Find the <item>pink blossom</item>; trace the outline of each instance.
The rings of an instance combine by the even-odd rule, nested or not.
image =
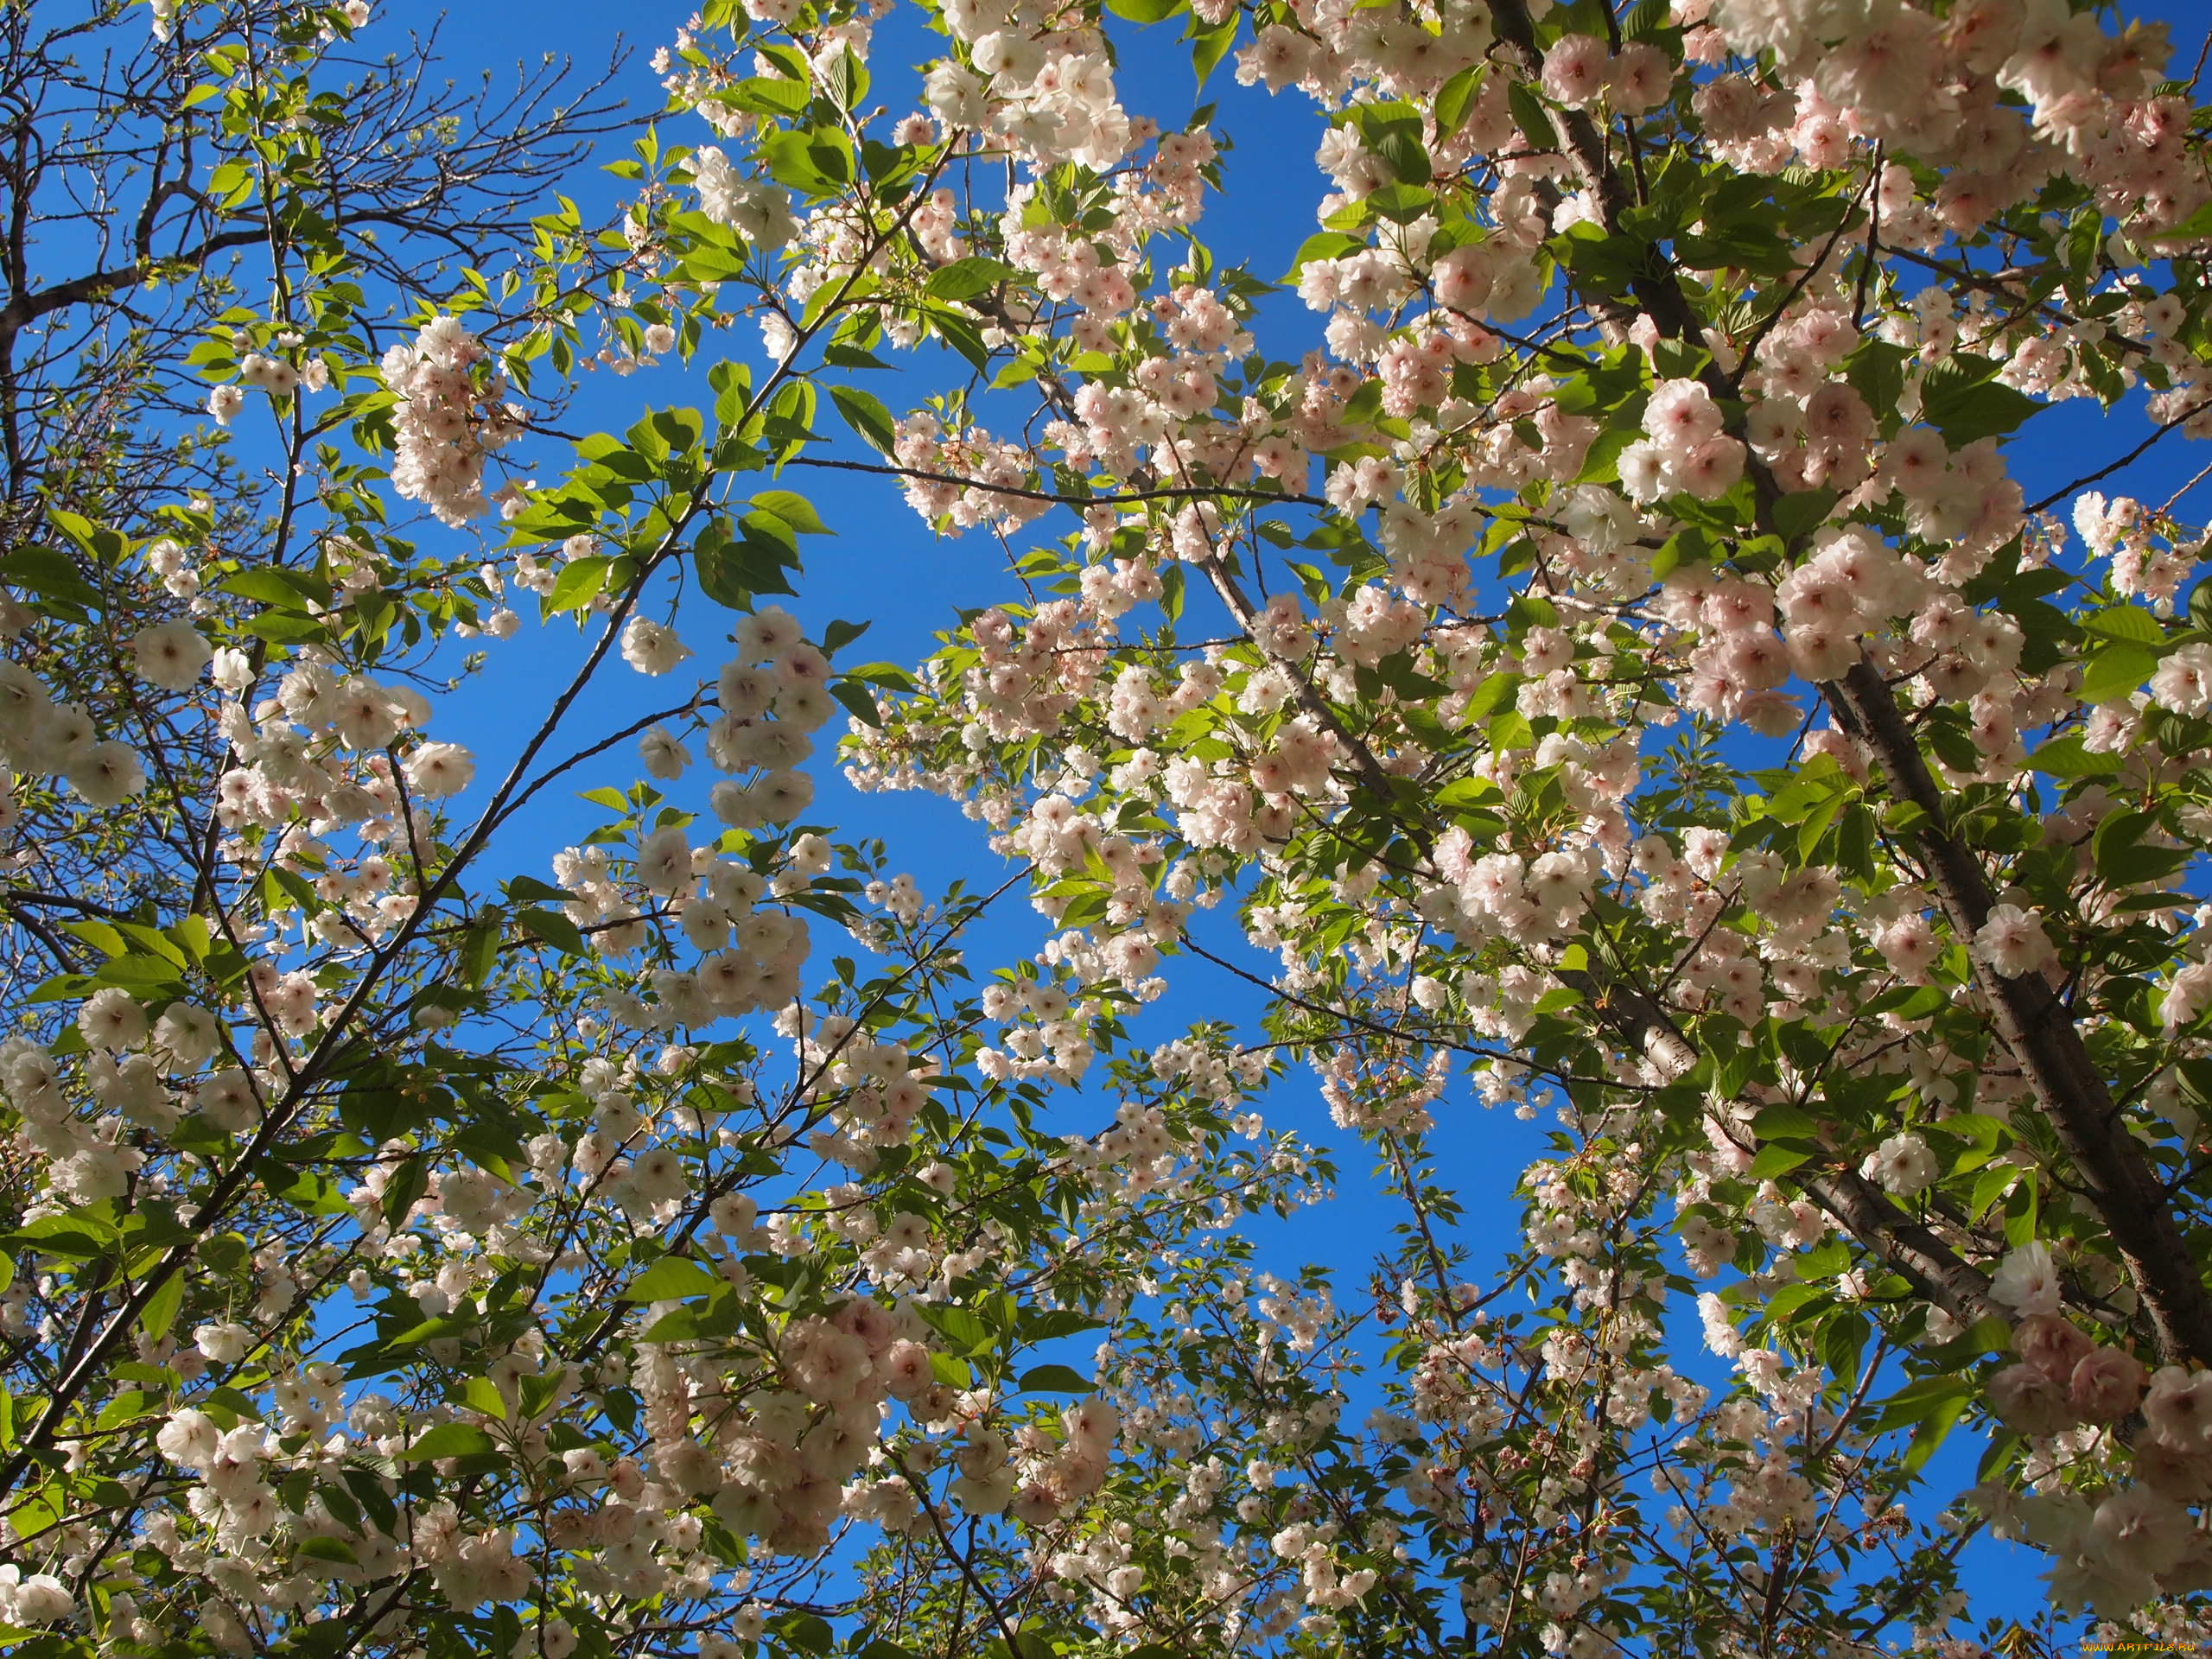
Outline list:
[[[2114,1348],[2097,1348],[2077,1362],[2069,1379],[2069,1398],[2075,1413],[2087,1422],[2116,1421],[2133,1411],[2143,1398],[2148,1378],[2147,1370],[2133,1356]]]
[[[2044,928],[2041,912],[2005,903],[1994,906],[1974,937],[1973,948],[1976,958],[2004,977],[2016,977],[2039,970],[2056,961],[2057,952]]]

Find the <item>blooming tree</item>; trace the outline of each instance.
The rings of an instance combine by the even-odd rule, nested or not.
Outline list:
[[[2019,1652],[2080,1628],[2212,1637],[2212,604],[2192,584],[2205,532],[2141,481],[2212,425],[2212,171],[2163,30],[2066,0],[1492,0],[711,4],[652,59],[669,106],[648,129],[561,72],[462,100],[363,1],[159,0],[5,15],[0,398],[5,1281],[0,1308],[0,1637],[22,1654],[1029,1655]],[[982,531],[1009,556],[925,663],[854,663],[865,620],[804,626],[805,551],[855,560],[803,487],[823,472],[905,493],[916,540]],[[1285,275],[1199,239],[1240,109],[1278,132],[1292,107],[1319,133],[1312,232]],[[987,877],[927,894],[880,839],[813,821],[829,764],[861,788],[944,793],[988,833]],[[1330,1198],[1338,1165],[1287,1125],[1314,1089],[1396,1226],[1365,1282],[1306,1264],[1262,1224]],[[1554,1123],[1499,1253],[1452,1147],[1518,1141],[1497,1108]],[[1173,126],[1124,102],[1123,60],[1181,31],[1197,76],[1236,86]],[[2040,1552],[2050,1606],[1976,1605],[1961,1576],[1984,1533]],[[493,757],[471,752],[470,697],[523,648],[541,669]],[[1048,929],[1001,963],[976,955],[1027,900]],[[622,131],[612,197],[584,158]]]

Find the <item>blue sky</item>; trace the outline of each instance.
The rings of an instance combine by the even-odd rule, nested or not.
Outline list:
[[[996,542],[980,533],[941,542],[906,506],[891,480],[800,471],[777,481],[809,496],[836,536],[810,540],[799,598],[784,601],[817,634],[833,616],[872,625],[841,659],[918,661],[958,606],[983,604],[1010,593]],[[1237,88],[1225,66],[1205,88],[1231,141],[1225,194],[1212,200],[1199,233],[1224,263],[1241,262],[1263,278],[1280,275],[1312,228],[1309,207],[1322,188],[1308,161],[1323,124],[1303,100]],[[880,836],[930,893],[957,877],[995,887],[1005,870],[953,804],[921,795],[855,795],[829,761],[827,741],[810,767],[818,791],[810,822],[836,825],[842,838]],[[471,743],[493,774],[582,652],[572,632],[562,624],[493,648],[490,671],[442,714],[437,734]],[[1470,1240],[1481,1259],[1516,1242],[1512,1183],[1546,1129],[1454,1096],[1446,1100],[1435,1147],[1442,1167],[1461,1173]],[[456,73],[512,62],[519,49],[573,53],[586,65],[605,59],[611,10],[581,0],[551,0],[531,9],[526,35],[504,8],[460,8],[447,19],[442,46]],[[1326,1219],[1260,1233],[1286,1267],[1317,1256],[1340,1269],[1340,1291],[1357,1287],[1396,1212],[1365,1193],[1366,1155],[1345,1146],[1344,1197]],[[1126,37],[1120,80],[1125,104],[1178,126],[1197,101],[1187,51],[1166,25]],[[2074,404],[2037,417],[2013,459],[2031,498],[2068,480],[2083,454],[2116,452],[2093,405]],[[589,378],[566,427],[627,426],[641,404],[709,404],[702,378],[671,366],[628,378]],[[600,822],[596,809],[554,793],[544,808],[502,838],[497,871],[547,877],[549,855]],[[571,748],[650,708],[671,681],[645,682],[615,664],[575,713]],[[1974,1551],[1978,1599],[1990,1613],[2024,1611],[2040,1592],[2030,1580],[2041,1561],[2016,1548],[1984,1542]],[[1251,988],[1199,961],[1173,962],[1174,1012],[1244,1019],[1258,1006]],[[1042,925],[1015,893],[974,935],[969,960],[980,970],[1027,956],[1043,939]],[[620,9],[636,52],[625,79],[646,106],[660,102],[645,57],[688,19],[686,7],[646,3]],[[2161,500],[2208,459],[2202,448],[2172,442],[2126,477],[2098,486]],[[1337,1144],[1307,1075],[1296,1071],[1268,1103],[1272,1122]],[[895,71],[931,51],[904,11],[880,38],[874,66],[878,99],[896,99],[905,80]],[[1315,322],[1292,296],[1276,296],[1263,313],[1261,344],[1282,357],[1304,350]],[[728,620],[702,600],[680,621],[702,670],[711,674]],[[2139,10],[2173,22],[2182,65],[2194,60],[2204,14],[2184,0]],[[927,376],[874,377],[870,385],[897,411],[923,395]],[[1971,1479],[1972,1452],[1964,1438],[1934,1466],[1936,1482]],[[385,3],[372,31],[427,23],[429,8]],[[626,749],[574,787],[631,781],[638,769]],[[547,442],[530,453],[539,477],[551,480],[565,462],[564,447]],[[698,810],[709,781],[696,767],[671,797]],[[702,143],[703,124],[678,117],[663,132],[668,142]],[[722,338],[758,365],[758,339],[743,327]],[[611,180],[573,190],[585,203],[613,199]]]

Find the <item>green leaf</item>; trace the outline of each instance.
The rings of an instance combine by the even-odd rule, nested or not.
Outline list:
[[[1827,1294],[1820,1286],[1802,1281],[1781,1286],[1766,1297],[1761,1306],[1766,1319],[1771,1325],[1779,1325],[1788,1323],[1804,1308],[1827,1300]]]
[[[1847,803],[1847,798],[1843,792],[1830,795],[1810,810],[1798,826],[1797,846],[1799,859],[1809,862],[1838,814]]]
[[[2161,653],[2145,645],[2114,640],[2088,658],[2079,694],[2083,702],[2094,704],[2121,702],[2128,699],[2158,669]]]
[[[1195,86],[1202,89],[1212,72],[1234,46],[1238,36],[1238,16],[1233,12],[1218,25],[1196,33],[1192,48],[1192,63]]]
[[[498,1421],[505,1421],[508,1414],[505,1402],[497,1387],[487,1376],[474,1376],[467,1379],[462,1387],[462,1401],[470,1408]]]
[[[1824,524],[1838,498],[1834,491],[1820,489],[1785,494],[1775,503],[1772,517],[1775,531],[1787,542],[1793,542]]]
[[[1359,204],[1378,216],[1398,224],[1410,223],[1436,209],[1437,197],[1434,189],[1401,180],[1372,193]]]
[[[702,546],[694,551],[693,565],[701,587],[705,594],[728,608],[747,612],[752,607],[752,591],[747,583],[745,565],[739,549],[728,545],[712,547]]]
[[[2116,753],[2093,752],[2085,748],[2083,737],[2076,734],[2056,739],[2039,747],[2027,760],[2032,769],[2058,779],[2069,779],[2119,772],[2125,766],[2125,756]]]
[[[1372,151],[1389,166],[1397,180],[1405,184],[1424,187],[1433,182],[1433,165],[1420,140],[1418,126],[1395,124],[1376,134],[1370,142]]]
[[[752,113],[781,117],[795,116],[805,111],[811,99],[806,85],[779,77],[756,77],[745,79],[717,93],[717,97]]]
[[[845,677],[902,692],[912,692],[918,689],[918,683],[912,673],[897,664],[887,662],[875,662],[855,666],[845,671]]]
[[[572,559],[563,567],[543,604],[546,614],[553,614],[587,607],[601,592],[612,561],[604,556],[585,556]]]
[[[736,1298],[726,1295],[716,1299],[689,1300],[653,1322],[643,1335],[643,1340],[654,1343],[684,1341],[731,1334],[739,1327],[740,1313]]]
[[[1021,1375],[1019,1386],[1022,1392],[1066,1393],[1082,1394],[1092,1391],[1095,1383],[1070,1367],[1058,1364],[1048,1364],[1031,1369]]]
[[[1835,1278],[1849,1269],[1852,1259],[1850,1247],[1841,1238],[1830,1238],[1805,1251],[1796,1259],[1794,1266],[1799,1280],[1807,1282],[1815,1282]]]
[[[6,1247],[11,1249],[30,1249],[47,1255],[88,1258],[99,1256],[119,1241],[119,1235],[113,1227],[88,1215],[80,1213],[48,1216],[31,1223],[6,1237]]]
[[[296,570],[265,566],[245,569],[224,580],[223,591],[257,601],[293,610],[304,610],[310,601],[327,607],[334,595],[329,583]]]
[[[621,1299],[635,1305],[665,1300],[679,1300],[710,1294],[726,1282],[702,1264],[684,1257],[667,1256],[654,1263],[624,1288]]]
[[[407,1459],[417,1462],[490,1453],[499,1450],[496,1443],[484,1428],[472,1424],[448,1422],[430,1428],[408,1448],[404,1455]]]
[[[1905,1385],[1882,1405],[1872,1427],[1878,1433],[1931,1420],[1951,1401],[1971,1399],[1974,1390],[1970,1378],[1948,1374],[1919,1378]]]
[[[2113,881],[2116,867],[2122,856],[2139,845],[2145,836],[2159,827],[2157,813],[2137,810],[2112,812],[2102,817],[2090,840],[2091,863],[2101,880]]]
[[[514,920],[525,932],[567,955],[582,957],[590,953],[579,925],[562,913],[532,906],[518,912]]]
[[[1458,133],[1480,92],[1484,66],[1477,63],[1459,71],[1448,79],[1437,95],[1433,105],[1437,131],[1441,138]]]
[[[157,1345],[164,1340],[174,1325],[181,1306],[187,1275],[182,1270],[171,1273],[144,1304],[139,1319],[141,1329],[150,1341]]]
[[[1877,879],[1873,857],[1878,835],[1878,822],[1872,810],[1862,803],[1852,802],[1837,828],[1836,862],[1843,871],[1872,886]]]
[[[873,448],[887,455],[893,454],[896,438],[894,421],[886,405],[873,395],[859,388],[840,385],[830,388],[831,399],[849,427]]]
[[[709,371],[709,385],[717,395],[714,410],[718,426],[728,427],[739,421],[746,410],[751,391],[750,372],[744,364],[726,359],[714,365]],[[734,440],[726,433],[719,442],[726,447]]]
[[[1507,88],[1508,105],[1516,125],[1527,138],[1533,148],[1541,150],[1558,150],[1560,143],[1548,115],[1538,95],[1523,82],[1516,79],[1509,81]]]
[[[701,446],[704,423],[697,410],[687,408],[671,408],[651,412],[645,419],[671,456],[689,456]]]
[[[1846,360],[1846,377],[1860,394],[1878,420],[1886,422],[1898,407],[1903,396],[1906,366],[1912,359],[1912,354],[1901,346],[1876,338],[1862,343]]]
[[[2156,618],[2148,610],[2137,606],[2123,604],[2106,607],[2077,619],[2078,626],[2085,632],[2109,639],[2140,645],[2161,650],[2166,645],[2166,634]]]
[[[881,728],[883,721],[872,695],[864,685],[847,676],[833,679],[829,685],[830,692],[854,717],[872,728]]]
[[[1871,1332],[1869,1322],[1862,1316],[1845,1310],[1831,1316],[1820,1330],[1818,1349],[1823,1363],[1845,1387],[1849,1388],[1856,1380],[1865,1344]]]
[[[751,610],[753,594],[763,593],[789,594],[794,591],[782,573],[798,567],[798,529],[774,512],[756,508],[733,526],[727,520],[715,519],[701,532],[693,552],[693,566],[704,592],[721,604],[734,609]],[[816,524],[803,499],[793,496],[788,500]]]
[[[1305,265],[1316,260],[1338,258],[1363,249],[1366,245],[1364,238],[1344,232],[1323,230],[1308,237],[1300,248],[1282,281],[1287,283],[1295,281]]]
[[[804,130],[785,130],[770,134],[760,142],[759,152],[766,162],[772,179],[813,198],[837,194],[855,175],[851,147],[842,133],[825,128],[810,128]]]
[[[81,576],[73,561],[59,550],[31,546],[13,548],[0,563],[0,582],[91,610],[101,607],[99,592]]]
[[[1810,1152],[1782,1145],[1772,1145],[1762,1148],[1755,1157],[1744,1179],[1752,1182],[1770,1180],[1786,1173],[1808,1161],[1812,1155]]]
[[[1936,1453],[1964,1411],[1971,1397],[1970,1393],[1962,1392],[1937,1404],[1916,1426],[1903,1456],[1902,1465],[1909,1472],[1917,1472]]]
[[[803,496],[787,490],[769,490],[755,495],[750,503],[754,509],[772,514],[798,533],[804,535],[823,535],[830,533],[809,501]]]
[[[979,371],[988,367],[990,350],[974,322],[965,316],[942,309],[932,309],[929,315],[929,322],[938,336]]]
[[[1509,709],[1491,719],[1487,731],[1490,746],[1497,751],[1505,752],[1533,747],[1535,741],[1534,729],[1530,721],[1516,709]]]
[[[1630,238],[1609,234],[1596,226],[1581,220],[1552,238],[1547,245],[1552,253],[1577,279],[1603,291],[1624,292],[1643,263],[1644,248]]]
[[[101,1408],[96,1420],[98,1427],[105,1430],[134,1421],[150,1414],[157,1414],[162,1403],[162,1395],[144,1389],[127,1389],[114,1395]]]
[[[279,610],[264,611],[245,624],[245,632],[279,645],[307,640],[326,643],[329,640],[328,630],[322,623],[302,613]]]
[[[1953,448],[1960,448],[1982,438],[2009,434],[2045,406],[2041,402],[1993,378],[2000,365],[1987,359],[1959,353],[1941,361],[1928,371],[1922,385],[1922,419],[1936,429]]]
[[[933,298],[950,302],[964,302],[1015,278],[1013,269],[996,260],[971,256],[931,271],[925,284],[927,293]]]
[[[854,111],[866,96],[870,77],[849,46],[835,57],[828,67],[826,77],[833,99],[841,110]]]
[[[1753,1119],[1752,1128],[1762,1141],[1788,1139],[1817,1142],[1820,1132],[1817,1122],[1801,1109],[1785,1103],[1778,1103],[1762,1109]]]

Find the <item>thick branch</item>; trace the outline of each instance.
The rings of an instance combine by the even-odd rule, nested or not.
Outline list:
[[[1802,1166],[1792,1177],[1827,1215],[1885,1265],[1911,1281],[1922,1294],[1964,1326],[2002,1313],[1990,1299],[1988,1278],[1959,1257],[1932,1230],[1907,1213],[1871,1182],[1847,1166],[1816,1170]],[[1699,1057],[1658,1001],[1630,985],[1605,982],[1588,970],[1554,970],[1560,980],[1583,995],[1592,1009],[1629,1049],[1643,1055],[1664,1075],[1680,1077],[1694,1069]]]
[[[2084,1193],[2105,1222],[2153,1324],[2159,1351],[2170,1360],[2187,1355],[2212,1366],[2212,1304],[2177,1225],[2063,1004],[2041,980],[2007,979],[1977,961],[1974,972],[1989,1001],[1997,1033],[2019,1061],[2034,1095],[2079,1173]],[[1841,727],[1864,744],[1896,798],[1919,805],[1924,816],[1910,837],[1934,875],[1938,898],[1957,938],[1970,938],[1985,921],[1994,900],[1977,856],[1947,830],[1943,799],[1895,696],[1879,675],[1863,659],[1841,679],[1819,688]],[[1630,202],[1596,124],[1580,111],[1554,111],[1566,134],[1567,147],[1609,231]],[[1702,344],[1703,330],[1675,276],[1654,258],[1632,280],[1635,297],[1662,334],[1687,344]],[[1523,0],[1491,0],[1497,30],[1533,77],[1541,64]],[[1754,457],[1751,461],[1759,531],[1772,531],[1773,479]],[[1726,382],[1712,369],[1707,377],[1717,397],[1726,396]]]
[[[2212,1306],[2173,1217],[2061,998],[2040,976],[2002,976],[1974,955],[1974,972],[1988,1003],[1994,1030],[2015,1058],[2076,1173],[2083,1193],[2102,1217],[2152,1320],[2160,1352],[2170,1360],[2187,1355],[2212,1365]],[[1917,806],[1924,817],[1910,836],[1955,936],[1969,940],[1986,921],[1995,900],[1978,856],[1947,830],[1944,798],[1889,687],[1863,658],[1840,680],[1821,688],[1840,722],[1872,754],[1893,796]]]

